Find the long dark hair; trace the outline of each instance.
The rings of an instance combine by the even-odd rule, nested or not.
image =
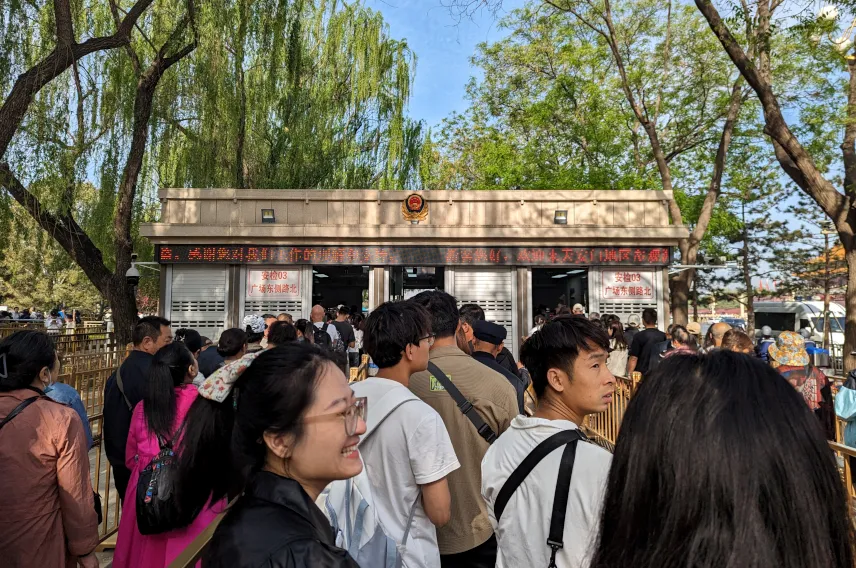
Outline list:
[[[176,414],[176,395],[174,389],[184,383],[187,376],[189,367],[193,365],[195,360],[192,354],[185,344],[181,342],[174,342],[164,346],[155,354],[150,367],[147,384],[143,399],[144,405],[143,409],[149,431],[166,441],[172,436]]]
[[[611,338],[615,340],[615,349],[622,350],[626,350],[628,347],[624,332],[623,326],[620,320],[615,320],[608,324],[607,330]]]
[[[708,355],[686,355],[665,359],[641,385],[624,415],[608,479],[598,541],[591,567],[724,568],[802,568],[809,566],[828,568],[853,568],[853,528],[847,511],[847,498],[833,457],[818,421],[792,386],[770,367],[746,355],[720,350]]]
[[[192,405],[187,415],[179,452],[178,495],[182,510],[193,517],[209,502],[213,503],[240,493],[250,475],[263,467],[266,454],[266,445],[259,442],[265,432],[295,435],[298,440],[302,433],[302,417],[313,401],[316,382],[327,364],[336,364],[330,354],[316,346],[303,342],[290,342],[262,352],[236,381],[229,396],[221,403],[199,397]]]
[[[0,342],[0,355],[5,361],[5,377],[0,377],[0,393],[27,387],[34,381],[44,367],[52,369],[56,360],[56,352],[54,340],[43,331],[17,331]],[[4,362],[0,362],[0,371],[3,371]]]

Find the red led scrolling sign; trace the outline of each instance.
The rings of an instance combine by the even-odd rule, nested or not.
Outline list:
[[[224,245],[158,245],[156,253],[157,262],[165,264],[259,264],[284,265],[384,265],[413,266],[543,266],[638,265],[667,266],[671,260],[670,247],[468,247],[434,246],[280,246]]]

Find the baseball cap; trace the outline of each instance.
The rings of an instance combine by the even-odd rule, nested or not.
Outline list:
[[[701,332],[701,325],[697,322],[689,322],[686,327],[687,331],[691,334],[695,335],[699,335]]]
[[[628,326],[633,327],[639,327],[641,324],[641,316],[638,314],[633,314],[629,316],[628,321]]]

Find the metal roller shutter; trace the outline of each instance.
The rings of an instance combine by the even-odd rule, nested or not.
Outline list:
[[[197,330],[200,334],[216,340],[226,325],[227,271],[225,267],[190,266],[174,266],[172,270],[171,298],[169,315],[173,329],[188,328]]]
[[[502,325],[507,329],[508,335],[504,345],[517,357],[515,340],[516,334],[513,315],[513,301],[515,293],[514,286],[513,271],[507,268],[497,269],[488,268],[472,269],[465,269],[456,267],[454,271],[454,293],[459,305],[473,303],[477,304],[484,310],[486,320]]]
[[[241,292],[243,300],[243,308],[240,315],[241,321],[247,315],[253,314],[258,315],[287,313],[291,314],[295,321],[303,317],[305,287],[307,272],[311,283],[311,271],[298,267],[274,266],[272,267],[249,267],[242,272],[241,283]],[[292,275],[287,281],[290,285],[296,285],[298,291],[293,294],[278,291],[274,288],[273,293],[269,293],[260,297],[258,293],[250,289],[248,278],[258,285],[261,281],[257,278],[259,272],[281,275],[286,272]],[[286,280],[271,279],[266,281],[276,288],[278,284],[285,284]],[[256,279],[252,278],[251,273],[256,273]]]

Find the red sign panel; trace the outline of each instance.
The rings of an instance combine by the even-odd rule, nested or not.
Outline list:
[[[156,260],[164,264],[270,264],[293,265],[378,265],[421,266],[554,266],[641,265],[664,266],[670,262],[670,249],[666,247],[458,247],[436,246],[278,246],[226,245],[161,245],[157,247]]]

